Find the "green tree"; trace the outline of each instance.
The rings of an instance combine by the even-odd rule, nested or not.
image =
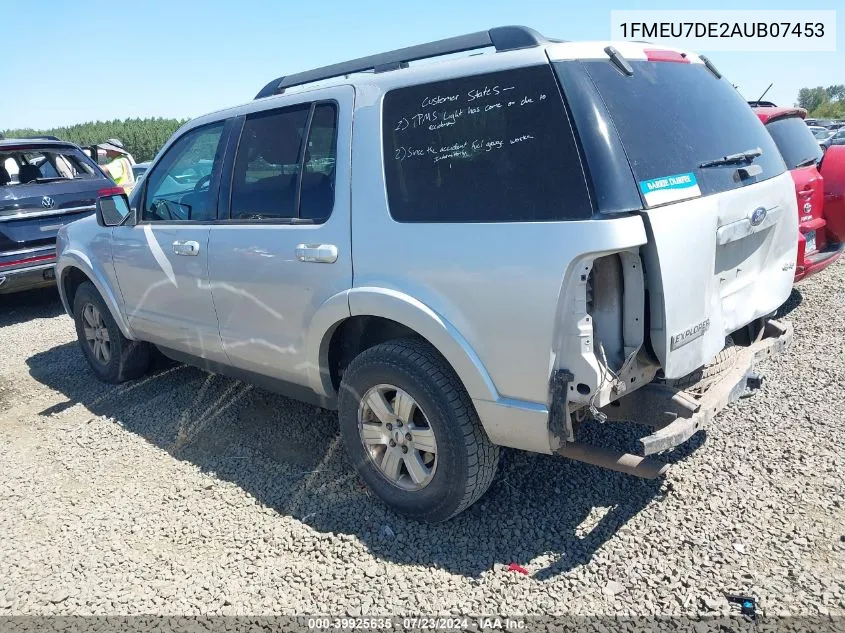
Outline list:
[[[845,83],[826,87],[806,88],[799,89],[797,105],[807,110],[810,116],[814,118],[845,118]]]
[[[88,122],[69,126],[38,130],[29,128],[19,129],[0,130],[0,134],[8,138],[49,135],[84,146],[100,143],[110,138],[118,138],[138,162],[151,160],[162,146],[185,121],[175,119],[155,118],[139,119],[132,119]]]
[[[820,106],[825,102],[829,100],[826,90],[820,86],[815,88],[803,88],[799,90],[798,96],[797,105],[805,109],[809,112],[814,110]]]

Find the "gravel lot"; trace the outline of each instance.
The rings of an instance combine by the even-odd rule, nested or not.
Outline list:
[[[699,614],[728,611],[724,592],[752,594],[765,614],[845,614],[845,316],[845,263],[801,285],[785,308],[796,329],[796,345],[764,367],[768,377],[763,391],[724,410],[710,433],[671,455],[677,463],[664,482],[647,482],[555,457],[506,452],[498,480],[480,503],[446,525],[428,526],[405,521],[369,497],[345,460],[334,415],[228,379],[162,361],[148,378],[118,387],[102,385],[91,375],[77,346],[73,327],[53,291],[0,297],[0,614],[373,614],[424,613]],[[632,441],[638,429],[609,424],[586,430],[622,445]],[[524,566],[528,576],[506,570],[511,562]]]

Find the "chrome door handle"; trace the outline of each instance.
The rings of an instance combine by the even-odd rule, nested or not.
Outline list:
[[[182,256],[194,256],[198,255],[200,249],[198,241],[179,241],[177,240],[172,243],[174,254]]]
[[[296,246],[295,252],[297,259],[302,262],[323,263],[334,263],[338,257],[338,251],[336,245],[326,244],[300,244]]]

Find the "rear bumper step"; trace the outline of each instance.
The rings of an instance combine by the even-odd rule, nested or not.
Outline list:
[[[796,272],[795,281],[799,281],[808,277],[824,269],[839,259],[845,249],[845,242],[840,243],[829,244],[824,250],[805,256],[803,263],[799,266]]]
[[[656,431],[640,440],[640,454],[647,456],[671,449],[683,443],[699,431],[705,429],[720,410],[743,395],[747,388],[759,388],[761,380],[755,369],[759,362],[787,348],[793,337],[792,323],[772,320],[767,321],[758,340],[738,352],[732,367],[727,370],[700,395],[661,384],[652,383],[621,399],[616,406],[611,405],[602,410],[610,419],[631,421],[651,426]]]
[[[640,455],[619,452],[575,442],[566,442],[556,452],[562,456],[648,479],[660,477],[668,471],[669,465],[648,457],[655,454],[672,449],[685,442],[699,431],[705,429],[720,410],[743,395],[747,389],[759,388],[762,379],[755,370],[759,362],[786,349],[793,340],[793,328],[791,323],[770,319],[765,324],[758,339],[749,346],[741,349],[735,357],[734,364],[706,387],[702,394],[693,393],[689,387],[685,390],[654,382],[601,409],[608,420],[636,422],[654,428],[654,433],[640,439]]]

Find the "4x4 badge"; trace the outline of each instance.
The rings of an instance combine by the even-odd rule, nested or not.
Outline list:
[[[50,209],[54,208],[55,204],[53,199],[52,198],[48,196],[44,196],[41,201],[41,206],[45,208],[46,209]]]

